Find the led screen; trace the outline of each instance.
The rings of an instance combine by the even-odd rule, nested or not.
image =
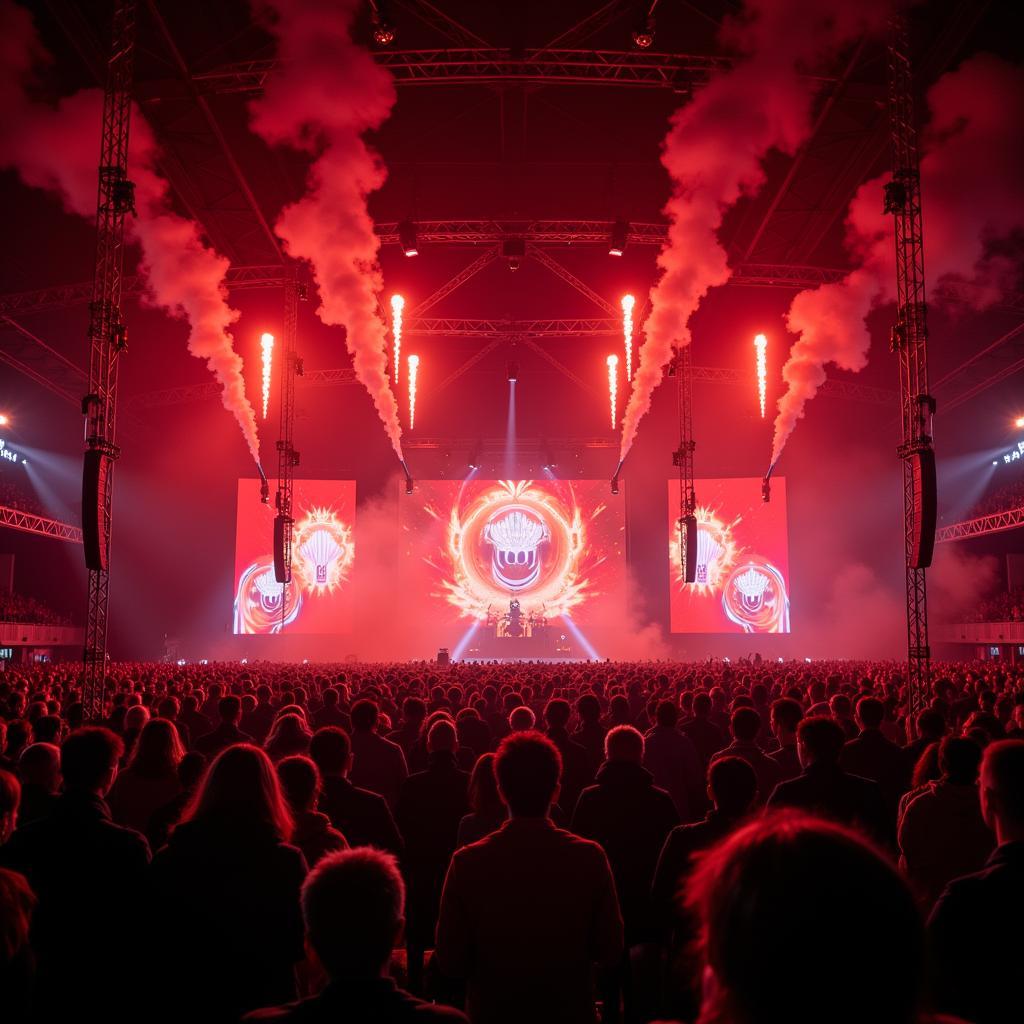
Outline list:
[[[772,478],[770,503],[762,501],[760,478],[702,479],[695,482],[697,502],[697,551],[695,583],[685,584],[682,557],[686,539],[679,534],[680,488],[678,479],[668,482],[668,519],[671,631],[678,633],[788,633],[790,629],[790,606],[785,479]]]
[[[455,645],[468,627],[478,626],[481,637],[510,631],[523,637],[535,626],[548,628],[572,647],[574,630],[593,629],[594,633],[575,637],[576,654],[593,656],[601,626],[620,622],[624,611],[625,540],[624,496],[611,496],[608,481],[551,479],[508,481],[470,479],[466,481],[417,481],[413,495],[400,494],[403,588],[412,613],[431,624],[441,644]]]
[[[352,631],[352,589],[350,583],[354,559],[355,481],[298,480],[294,482],[292,552],[292,583],[285,588],[275,580],[273,554],[274,506],[261,503],[258,479],[240,479],[238,485],[234,587],[234,633],[239,634],[270,634],[279,633],[338,634]]]

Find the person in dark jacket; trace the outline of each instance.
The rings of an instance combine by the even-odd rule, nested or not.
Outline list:
[[[403,925],[404,885],[394,857],[378,850],[358,849],[328,855],[308,877],[302,889],[302,907],[307,946],[330,979],[322,993],[302,1001],[249,1013],[245,1021],[278,1024],[336,1024],[340,1021],[373,1022],[380,1024],[466,1024],[467,1018],[455,1009],[428,1004],[399,989],[387,973],[392,949],[399,940]]]
[[[0,850],[0,865],[25,875],[38,901],[32,921],[32,944],[38,960],[36,1010],[39,1019],[88,1019],[123,1020],[132,1015],[133,946],[139,901],[150,853],[146,840],[139,832],[113,824],[105,798],[114,781],[124,745],[118,736],[103,727],[87,727],[74,731],[61,745],[61,765],[65,789],[48,813],[18,829]],[[96,978],[106,976],[114,963],[127,983],[113,990],[96,984]]]
[[[586,748],[571,737],[567,729],[572,713],[570,702],[560,698],[552,698],[546,705],[544,711],[546,733],[559,750],[562,760],[563,770],[560,803],[571,814],[582,790],[593,782],[594,773],[590,765],[590,758]]]
[[[780,780],[780,768],[757,744],[757,737],[761,728],[761,715],[751,707],[740,706],[733,712],[730,721],[730,731],[733,738],[731,743],[715,754],[711,760],[712,765],[716,758],[727,756],[737,756],[747,761],[754,770],[758,780],[759,803],[763,803],[770,795]]]
[[[315,763],[308,757],[297,755],[282,759],[276,766],[281,786],[293,817],[294,827],[292,842],[302,851],[308,866],[313,867],[327,854],[348,848],[348,844],[343,834],[332,826],[329,817],[316,809],[321,789],[321,779]]]
[[[695,694],[693,701],[693,717],[680,726],[681,731],[693,741],[704,766],[708,765],[712,757],[725,746],[727,741],[723,732],[710,718],[713,706],[710,694],[703,692]]]
[[[404,840],[403,872],[408,888],[406,939],[410,988],[417,992],[422,990],[424,953],[433,943],[442,888],[450,859],[457,846],[459,823],[468,809],[469,775],[458,768],[454,752],[458,744],[455,725],[447,718],[433,722],[427,737],[427,769],[408,777],[402,785],[396,809],[397,824]]]
[[[672,797],[681,821],[696,821],[706,805],[704,794],[704,767],[693,740],[678,730],[679,707],[675,701],[663,700],[658,703],[655,712],[655,724],[645,735],[644,767],[651,772],[656,785],[666,790]]]
[[[468,792],[470,812],[460,820],[457,838],[457,847],[468,845],[481,839],[500,828],[507,819],[507,809],[500,796],[494,771],[495,754],[486,752],[478,759],[470,776],[469,788]]]
[[[453,854],[443,890],[436,940],[436,962],[444,977],[466,981],[468,1013],[475,1024],[592,1024],[595,1020],[592,974],[594,964],[611,967],[620,961],[622,950],[622,923],[608,860],[600,845],[558,829],[548,817],[560,776],[560,755],[549,739],[533,731],[508,735],[497,750],[496,767],[499,789],[511,815],[501,829]]]
[[[149,954],[153,968],[152,987],[162,995],[153,1015],[173,1022],[191,1017],[199,1008],[205,1021],[233,1021],[248,1010],[293,999],[296,994],[294,968],[304,955],[299,893],[307,869],[301,850],[290,844],[293,823],[271,762],[263,751],[252,745],[235,745],[222,752],[213,763],[193,801],[162,851],[153,860],[150,882],[151,901],[146,913],[153,926]]]
[[[348,734],[340,728],[329,726],[316,731],[310,743],[310,755],[321,774],[321,791],[318,808],[328,815],[333,826],[341,832],[352,847],[371,846],[397,854],[402,852],[402,839],[386,801],[378,794],[354,786],[347,776],[353,762]]]
[[[254,738],[241,730],[238,725],[242,712],[241,699],[233,694],[219,699],[217,706],[220,722],[212,731],[200,736],[194,741],[194,748],[210,760],[229,746],[236,744],[254,744]]]
[[[802,771],[797,751],[797,731],[799,723],[803,717],[803,709],[798,701],[787,696],[773,701],[770,716],[771,731],[777,743],[777,749],[770,751],[768,755],[777,765],[779,781],[787,781],[798,776]],[[766,800],[769,794],[762,794]]]
[[[1010,740],[993,743],[985,751],[981,769],[980,800],[983,818],[995,834],[998,845],[981,871],[952,881],[935,904],[928,922],[931,953],[933,999],[937,1009],[980,1024],[995,1024],[1019,1018],[1020,1000],[1019,971],[1024,958],[1024,932],[1019,925],[1024,918],[1024,741]]]
[[[841,726],[830,718],[822,716],[812,716],[802,720],[798,728],[798,752],[803,769],[800,776],[777,786],[767,802],[770,809],[793,808],[859,829],[877,842],[893,847],[895,839],[895,820],[889,816],[880,787],[875,783],[843,771],[838,763],[846,740]]]
[[[665,1010],[672,1019],[694,1020],[699,1009],[700,978],[692,946],[697,933],[696,922],[684,907],[682,895],[697,856],[734,831],[751,812],[757,795],[757,779],[753,769],[746,760],[732,756],[717,758],[708,769],[708,794],[713,806],[702,822],[674,827],[667,837],[655,869],[651,895],[653,914],[661,942],[668,952],[668,962],[674,967],[665,985]]]
[[[401,785],[408,775],[406,760],[401,747],[375,732],[380,717],[378,705],[373,701],[364,699],[356,702],[351,711],[352,731],[350,739],[353,762],[351,772],[353,782],[360,787],[379,794],[386,799],[390,808],[395,809]]]
[[[885,714],[885,707],[881,700],[870,696],[864,696],[857,702],[855,718],[860,731],[858,737],[847,741],[840,758],[840,765],[844,770],[877,783],[882,791],[888,813],[895,819],[900,799],[909,786],[910,775],[903,749],[883,735],[881,728]]]
[[[608,972],[605,979],[605,1021],[618,1019],[619,988],[621,984],[626,1003],[626,1013],[632,1018],[635,1001],[630,980],[628,952],[631,947],[651,942],[656,936],[651,917],[650,886],[659,855],[669,832],[679,821],[674,802],[666,791],[655,787],[652,775],[643,767],[644,743],[642,734],[632,726],[618,726],[610,730],[606,739],[606,762],[598,772],[596,784],[583,790],[572,819],[571,830],[582,837],[595,840],[603,847],[611,865],[623,919],[627,955],[619,971]]]
[[[56,745],[45,743],[33,743],[22,751],[18,761],[17,772],[21,787],[21,800],[18,813],[18,824],[23,825],[46,815],[52,808],[58,797],[61,782],[60,769],[60,750]]]

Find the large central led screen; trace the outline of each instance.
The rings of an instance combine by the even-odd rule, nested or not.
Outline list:
[[[234,588],[234,634],[275,634],[283,631],[312,634],[337,634],[351,632],[353,611],[351,582],[354,554],[355,481],[298,480],[294,481],[292,553],[292,583],[286,587],[276,581],[273,556],[273,527],[275,508],[260,501],[258,479],[239,479],[238,486]]]
[[[500,631],[507,626],[510,609],[518,610],[523,626],[515,619],[512,629],[526,631],[528,622],[594,627],[622,621],[625,595],[625,529],[623,496],[610,496],[608,481],[547,479],[510,481],[468,479],[464,481],[418,480],[413,495],[401,494],[402,581],[409,608],[435,628],[440,642],[452,644],[473,622]]]
[[[771,502],[762,501],[760,478],[702,479],[694,482],[697,501],[697,550],[695,583],[685,584],[682,559],[685,538],[680,535],[680,481],[674,480],[668,483],[669,506],[668,515],[671,632],[681,633],[790,633],[790,604],[785,479],[775,477],[771,484]]]

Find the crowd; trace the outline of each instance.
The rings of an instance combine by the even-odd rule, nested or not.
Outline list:
[[[325,1021],[611,1024],[670,1019],[705,1024],[1000,1022],[1022,1019],[1019,970],[1024,950],[1024,669],[987,663],[942,666],[916,713],[908,713],[903,666],[892,663],[705,663],[557,665],[111,665],[101,715],[86,724],[77,665],[16,668],[0,680],[0,1014],[3,1020]]]
[[[8,471],[0,471],[0,506],[41,515],[47,514],[35,493],[16,478],[25,474]]]
[[[964,622],[997,622],[1020,621],[1024,620],[1024,593],[1005,591],[978,601],[972,609],[960,616]]]
[[[53,610],[44,603],[32,597],[12,592],[0,592],[0,622],[12,622],[48,625],[70,625],[71,621]]]
[[[967,514],[955,518],[959,520],[968,520],[988,515],[1020,508],[1024,505],[1024,478],[1018,478],[993,489],[986,493],[970,510]]]

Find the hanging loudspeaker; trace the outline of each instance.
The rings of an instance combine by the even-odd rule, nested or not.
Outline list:
[[[689,583],[695,582],[696,576],[697,552],[697,521],[695,515],[688,515],[683,518],[685,557],[685,567],[684,582]]]
[[[913,529],[910,566],[920,570],[929,567],[933,557],[937,519],[937,495],[935,452],[929,448],[910,455],[913,480]]]
[[[108,567],[109,541],[104,529],[104,517],[112,463],[108,455],[98,450],[88,450],[85,454],[83,468],[82,501],[82,529],[86,568],[93,571],[106,571]]]
[[[273,537],[273,550],[275,578],[278,583],[291,583],[291,566],[285,564],[285,548],[286,526],[290,529],[293,521],[279,514],[274,518]]]

